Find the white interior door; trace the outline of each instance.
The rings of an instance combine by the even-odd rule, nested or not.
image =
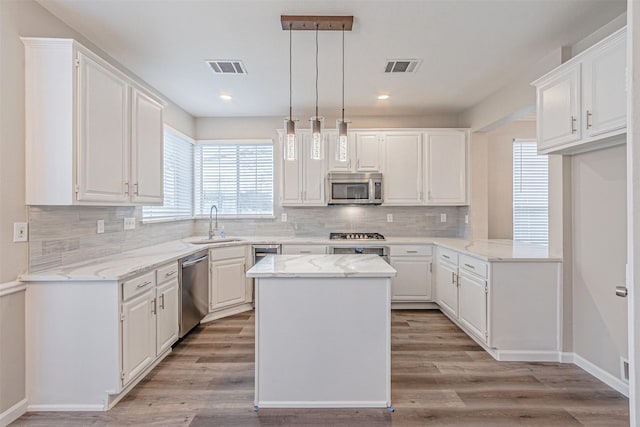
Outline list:
[[[640,142],[640,5],[637,0],[628,0],[627,7],[627,20],[628,42],[627,58],[628,70],[627,121],[627,194],[628,223],[627,256],[628,261],[627,274],[627,285],[629,293],[628,302],[628,323],[630,374],[630,426],[638,425],[640,418],[640,399],[638,385],[640,381],[640,370],[637,369],[640,364],[640,342],[637,338],[635,331],[640,331],[640,292],[636,292],[638,282],[634,271],[640,271],[640,258],[635,255],[636,246],[640,250],[640,151],[637,147]]]

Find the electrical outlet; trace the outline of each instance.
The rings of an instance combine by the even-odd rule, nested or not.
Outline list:
[[[469,216],[467,213],[465,216],[465,224],[468,224],[469,222]]]
[[[441,213],[440,217],[440,221],[443,223],[447,222],[447,214],[445,213]]]
[[[97,220],[97,234],[101,234],[104,233],[104,220]]]
[[[288,220],[288,218],[287,213],[282,213],[281,216],[281,222],[287,222]]]
[[[28,241],[28,227],[27,223],[23,222],[18,222],[14,223],[14,236],[13,241],[16,242],[24,242]]]
[[[135,218],[133,217],[131,218],[124,218],[124,230],[130,230],[135,229]]]
[[[392,223],[393,221],[393,214],[389,213],[387,215],[387,222]]]

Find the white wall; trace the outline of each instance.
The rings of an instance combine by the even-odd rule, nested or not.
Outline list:
[[[627,300],[615,296],[615,286],[625,283],[626,243],[626,146],[618,146],[613,148],[577,155],[572,157],[573,258],[573,351],[578,355],[619,378],[619,356],[627,357]]]

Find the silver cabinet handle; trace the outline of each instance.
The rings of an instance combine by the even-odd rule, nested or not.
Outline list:
[[[407,250],[406,253],[410,253],[414,254],[412,253],[416,253],[419,251],[415,250]]]
[[[588,110],[586,110],[586,128],[589,129],[593,126],[592,125],[590,122],[590,119],[592,115],[592,113]]]
[[[475,267],[466,263],[464,265],[469,268],[474,269],[475,269]]]
[[[301,249],[300,254],[310,254],[313,252],[306,250],[308,251],[302,251]]]
[[[444,254],[442,254],[442,257],[447,259],[451,259],[450,258],[448,255]]]
[[[456,273],[452,272],[452,276],[451,281],[452,284],[455,284],[455,274]]]
[[[577,120],[577,118],[573,116],[571,116],[571,133],[576,133],[577,131],[576,127],[574,125],[576,124]]]
[[[177,271],[175,270],[167,273],[165,273],[165,277],[169,277],[177,273]]]
[[[134,194],[137,195],[139,194],[138,189],[138,183],[135,183],[134,186]]]
[[[151,313],[155,315],[157,312],[156,300],[155,298],[151,301],[152,303],[152,309]]]
[[[129,195],[129,184],[130,183],[126,182],[124,184],[124,191],[126,195]]]
[[[617,286],[615,292],[616,296],[624,298],[626,298],[628,294],[628,290],[626,286]]]
[[[145,281],[144,283],[140,284],[137,285],[138,290],[139,289],[151,284],[153,282],[149,281]]]
[[[161,303],[160,302],[160,307],[163,311],[165,308],[165,295],[164,293],[160,295]]]

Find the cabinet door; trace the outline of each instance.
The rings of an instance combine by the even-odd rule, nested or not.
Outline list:
[[[126,385],[155,360],[156,352],[156,311],[155,288],[150,290],[122,304],[122,386]]]
[[[445,310],[454,317],[458,317],[458,301],[457,272],[457,267],[439,260],[436,271],[436,301],[441,309]]]
[[[426,157],[425,155],[426,181],[425,186],[428,190],[427,199],[427,204],[456,205],[466,204],[466,170],[467,166],[466,157],[467,150],[466,133],[459,131],[434,131],[425,133]]]
[[[383,169],[384,179],[384,204],[395,205],[423,205],[422,135],[418,133],[386,133],[384,140],[384,165]]]
[[[163,200],[163,129],[162,106],[144,94],[134,89],[132,93],[132,115],[131,166],[133,191],[132,196],[132,201],[137,203],[152,204],[162,204]]]
[[[459,320],[469,331],[486,343],[487,337],[487,282],[483,279],[461,270],[459,278]]]
[[[396,277],[392,278],[392,301],[409,301],[424,302],[432,300],[431,293],[431,259],[424,257],[392,257],[390,263],[397,271]]]
[[[337,133],[328,134],[328,151],[329,155],[327,160],[329,172],[350,172],[354,170],[356,161],[355,160],[356,151],[355,134],[352,132],[348,134],[347,151],[347,157],[346,161],[341,161],[337,160],[337,153],[338,149],[337,144]]]
[[[580,105],[580,64],[576,64],[546,81],[537,87],[537,122],[538,150],[541,152],[549,148],[579,140],[581,136],[581,119],[579,111]]]
[[[361,172],[380,172],[380,159],[381,143],[383,139],[382,136],[377,133],[369,132],[358,132],[356,135],[356,161],[355,170]]]
[[[156,351],[157,355],[161,354],[169,348],[177,341],[179,332],[179,286],[177,278],[157,288],[157,346]]]
[[[211,310],[215,310],[220,308],[245,302],[246,296],[245,265],[245,258],[234,258],[225,260],[211,261],[211,281],[210,279]]]
[[[311,134],[305,133],[302,138],[304,149],[300,151],[303,153],[302,169],[301,173],[303,181],[302,194],[302,204],[307,205],[325,205],[325,170],[326,172],[325,160],[326,154],[323,154],[322,159],[311,159]],[[323,135],[324,141],[324,153],[326,153],[326,146],[327,134]]]
[[[585,59],[582,66],[583,78],[582,82],[584,106],[584,129],[587,137],[592,137],[608,132],[624,128],[626,123],[626,39],[623,35],[595,51]]]
[[[299,151],[302,145],[300,141],[302,137],[299,133],[296,138],[296,158],[293,160],[288,160],[284,157],[285,143],[283,135],[280,135],[281,144],[283,156],[281,172],[282,174],[281,180],[282,184],[281,189],[281,205],[285,206],[290,205],[300,205],[302,202],[303,187],[301,171],[301,159],[302,153]]]
[[[126,203],[129,199],[129,163],[129,86],[124,80],[88,57],[79,52],[78,85],[78,97],[79,101],[77,110],[78,126],[77,163],[77,200],[82,201],[116,203]]]

